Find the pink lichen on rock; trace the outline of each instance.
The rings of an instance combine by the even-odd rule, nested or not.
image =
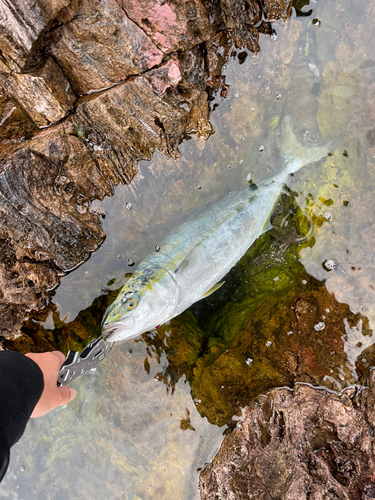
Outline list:
[[[181,79],[181,73],[179,67],[175,61],[171,60],[165,65],[152,72],[150,79],[152,85],[155,90],[158,94],[162,94],[170,87],[178,84]]]
[[[173,61],[171,61],[170,65],[169,63],[168,77],[172,84],[177,84],[181,79],[181,73],[179,68],[177,64]]]
[[[129,18],[142,28],[158,48],[164,52],[169,52],[177,50],[186,50],[190,45],[193,39],[195,44],[208,39],[215,34],[215,30],[209,20],[205,6],[199,0],[192,0],[189,2],[182,0],[166,3],[151,2],[147,0],[118,0],[119,4],[126,13]]]

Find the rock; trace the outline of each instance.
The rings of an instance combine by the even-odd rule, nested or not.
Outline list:
[[[304,384],[296,384],[293,390],[286,388],[275,389],[260,397],[245,409],[236,429],[225,438],[218,453],[213,460],[200,474],[199,488],[201,500],[234,499],[242,498],[267,500],[278,498],[291,500],[336,498],[345,499],[374,499],[374,488],[375,460],[373,449],[374,430],[372,417],[375,388],[373,371],[371,371],[369,388],[347,388],[339,395]]]
[[[74,17],[71,21],[56,29],[51,35],[49,51],[54,57],[68,78],[77,94],[82,95],[92,91],[110,87],[130,76],[139,74],[159,64],[162,60],[163,54],[136,24],[129,18],[116,0],[94,1],[85,0],[80,2]]]
[[[28,115],[37,126],[44,127],[54,123],[63,118],[72,107],[76,99],[72,91],[68,81],[55,61],[50,57],[39,66],[36,70],[26,73],[14,73],[9,75],[6,79],[5,85],[8,89],[10,94],[18,104]]]
[[[63,272],[75,267],[82,259],[84,253],[94,249],[104,236],[97,217],[88,211],[88,201],[93,194],[86,177],[95,182],[96,166],[81,141],[77,138],[63,134],[61,128],[49,129],[43,136],[39,136],[24,147],[19,149],[10,157],[2,160],[0,175],[1,236],[9,242],[15,250],[17,259],[51,263]],[[102,187],[96,188],[95,196],[104,196],[104,182]]]
[[[14,340],[14,333],[19,330],[24,319],[25,310],[33,309],[38,310],[44,306],[44,298],[47,290],[52,288],[58,284],[58,278],[56,273],[48,263],[35,263],[31,261],[21,262],[17,260],[15,253],[11,246],[7,241],[0,239],[0,312],[2,319],[0,331],[5,347],[9,340]],[[18,350],[25,352],[30,352],[30,347],[36,344],[25,336],[18,335],[17,340]]]
[[[285,20],[289,18],[291,11],[292,5],[290,2],[282,0],[272,0],[266,1],[262,0],[261,3],[262,9],[269,20],[279,19],[283,19]]]
[[[24,144],[8,157],[1,160],[0,171],[0,237],[3,249],[0,260],[2,264],[0,276],[1,306],[8,313],[3,317],[1,332],[17,331],[23,311],[41,308],[48,292],[58,284],[58,277],[89,257],[90,253],[104,240],[104,233],[97,216],[88,210],[89,201],[92,197],[101,198],[113,191],[107,180],[99,177],[97,166],[90,156],[82,141],[76,137],[64,133],[64,128],[61,126],[54,129],[48,129],[31,141]],[[18,310],[12,320],[11,315],[14,310]]]
[[[17,71],[23,68],[26,64],[30,55],[42,36],[60,11],[65,7],[69,5],[70,0],[35,0],[31,1],[19,0],[13,0],[9,2],[6,0],[1,0],[0,5],[0,49],[3,60],[10,69]]]
[[[119,3],[126,14],[130,18],[144,31],[157,47],[164,52],[183,51],[191,48],[191,47],[209,39],[217,33],[217,24],[214,22],[210,22],[210,9],[205,3],[198,0],[194,0],[187,2],[167,2],[161,3],[155,2],[151,3],[146,0],[132,0],[128,1],[120,0]]]
[[[135,169],[136,162],[142,160],[150,160],[156,148],[167,156],[179,157],[177,146],[185,134],[197,129],[206,136],[211,130],[208,120],[207,93],[197,90],[187,82],[182,80],[178,66],[170,62],[164,66],[117,86],[98,96],[85,98],[80,103],[71,121],[77,126],[84,126],[88,133],[88,145],[93,154],[100,154],[110,159],[117,171],[126,170],[124,166]],[[121,180],[129,183],[129,177]]]
[[[20,141],[31,138],[36,132],[37,128],[30,118],[22,109],[19,105],[7,92],[0,92],[0,147],[2,151],[8,150],[18,145]]]

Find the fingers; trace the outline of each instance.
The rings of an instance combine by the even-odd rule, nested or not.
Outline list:
[[[42,416],[58,406],[64,405],[70,402],[75,396],[75,390],[65,386],[57,387],[57,380],[60,369],[65,360],[65,356],[60,351],[52,351],[54,352],[40,353],[30,353],[26,355],[36,363],[42,371],[44,380],[44,391],[31,416],[32,418]]]
[[[62,386],[58,388],[57,387],[58,399],[58,406],[62,406],[68,403],[73,400],[76,394],[75,390],[67,386]]]
[[[66,358],[65,357],[63,353],[59,351],[52,351],[51,354],[55,355],[57,357],[59,365],[59,371]]]

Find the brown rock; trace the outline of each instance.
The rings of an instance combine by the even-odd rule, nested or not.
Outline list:
[[[296,384],[294,390],[285,388],[275,389],[260,397],[244,410],[242,418],[234,432],[225,438],[216,457],[200,474],[200,496],[202,500],[250,499],[269,500],[275,498],[293,500],[338,498],[355,500],[374,498],[375,458],[373,447],[374,428],[366,415],[372,414],[372,404],[375,390],[374,378],[372,374],[369,389],[348,388],[339,395],[303,384]]]
[[[175,157],[179,155],[177,147],[184,135],[192,130],[199,130],[205,135],[211,130],[208,120],[207,94],[196,90],[192,85],[182,81],[176,63],[167,63],[167,65],[116,87],[98,96],[83,99],[77,109],[73,119],[76,126],[83,126],[88,132],[88,146],[93,152],[109,159],[118,172],[125,171],[124,165],[131,171],[139,160],[150,160],[153,152],[158,149],[168,156]],[[121,177],[125,182],[131,179]]]
[[[269,20],[279,19],[283,19],[285,20],[289,18],[291,12],[292,4],[291,2],[282,0],[262,0],[261,3],[262,9]]]
[[[94,162],[82,140],[66,132],[65,127],[61,126],[46,130],[30,141],[25,143],[5,159],[0,162],[0,243],[0,309],[2,313],[1,332],[7,335],[17,332],[26,312],[42,308],[49,291],[57,286],[59,277],[88,258],[91,252],[99,246],[104,238],[104,233],[96,214],[89,212],[90,200],[112,194],[112,182],[119,182],[119,178],[105,170],[102,163]]]
[[[0,139],[1,149],[9,148],[9,145],[19,144],[19,141],[31,138],[37,130],[35,125],[30,118],[22,109],[15,100],[11,98],[7,92],[0,92]]]
[[[35,0],[31,1],[19,0],[13,0],[10,2],[6,0],[0,0],[0,51],[7,65],[13,70],[17,71],[24,67],[31,52],[39,39],[53,21],[61,9],[69,5],[70,0]]]
[[[52,269],[48,263],[35,263],[30,261],[20,262],[17,259],[14,251],[6,240],[0,239],[0,313],[2,319],[0,329],[2,340],[14,339],[14,334],[20,327],[25,315],[25,310],[38,309],[44,305],[43,296],[45,296],[47,290],[52,288],[58,284],[58,278],[56,272]],[[30,351],[30,348],[25,351]]]
[[[63,118],[72,107],[75,101],[75,97],[68,81],[62,72],[60,68],[52,58],[48,58],[41,66],[31,72],[25,73],[13,73],[6,78],[6,84],[12,96],[31,118],[34,123],[40,127],[47,126]]]
[[[64,134],[61,127],[49,130],[21,148],[8,158],[2,160],[0,168],[0,210],[1,214],[0,231],[1,237],[10,243],[18,260],[28,259],[34,261],[53,263],[60,271],[66,271],[74,267],[84,259],[84,254],[95,249],[104,236],[97,217],[88,211],[88,201],[95,192],[97,197],[103,197],[105,192],[102,186],[93,191],[86,179],[91,177],[91,182],[95,182],[96,167],[83,144],[78,138]],[[79,168],[80,174],[76,175]]]
[[[50,51],[70,81],[76,93],[82,95],[91,91],[110,87],[131,75],[136,75],[158,64],[162,61],[163,54],[134,22],[129,19],[116,0],[94,1],[85,0],[80,2],[75,17],[69,22],[53,32],[50,42]]]

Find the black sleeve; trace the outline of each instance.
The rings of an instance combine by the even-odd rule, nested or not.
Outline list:
[[[37,364],[29,358],[18,352],[14,351],[0,351],[0,482],[8,468],[10,448],[22,435],[32,412],[41,397],[44,387],[44,381],[42,372]]]

